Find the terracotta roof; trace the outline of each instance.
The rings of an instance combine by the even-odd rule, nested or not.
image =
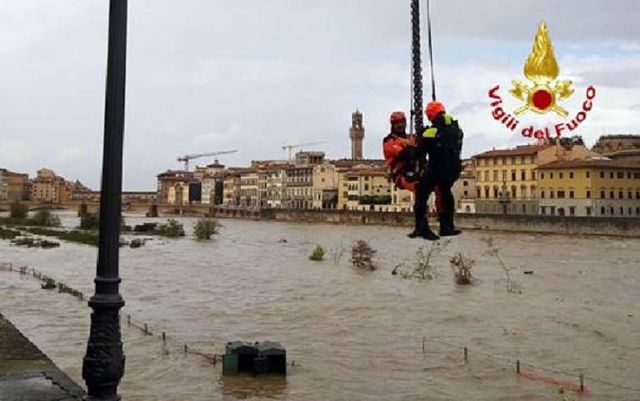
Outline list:
[[[183,170],[168,170],[166,171],[161,173],[157,175],[157,177],[172,176],[180,176],[182,177],[187,176],[191,176],[194,174],[191,172],[187,172]]]
[[[621,168],[640,169],[640,163],[631,161],[621,160],[597,159],[582,159],[578,160],[558,160],[537,167],[537,169],[548,169],[571,168]]]
[[[369,165],[384,165],[385,160],[381,159],[363,159],[359,160],[353,159],[341,159],[330,162],[337,167],[349,167],[360,164]]]
[[[517,146],[516,148],[508,149],[496,149],[484,152],[473,156],[473,158],[495,157],[508,156],[521,156],[532,155],[536,154],[540,151],[552,145],[544,144],[546,145],[527,145]]]
[[[387,176],[388,174],[386,171],[378,169],[356,169],[347,172],[346,175],[371,176]]]

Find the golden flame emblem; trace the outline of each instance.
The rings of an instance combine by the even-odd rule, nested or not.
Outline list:
[[[518,116],[530,110],[539,114],[544,114],[552,111],[565,118],[569,114],[565,109],[558,105],[557,101],[565,99],[572,95],[574,91],[571,80],[558,81],[552,86],[559,74],[559,67],[555,57],[554,50],[546,24],[542,22],[539,26],[534,41],[533,48],[524,65],[524,76],[533,83],[533,85],[517,80],[512,81],[513,87],[510,92],[514,97],[527,102],[513,113]]]

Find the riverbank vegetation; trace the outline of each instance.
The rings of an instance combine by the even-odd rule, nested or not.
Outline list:
[[[53,237],[66,241],[89,245],[98,246],[98,232],[94,231],[78,230],[62,230],[40,227],[22,227],[23,230],[32,234],[37,235]]]
[[[59,247],[60,243],[52,241],[46,239],[36,238],[29,236],[22,236],[11,240],[11,244],[18,246],[26,247],[31,248],[40,248],[47,249]]]
[[[21,232],[19,231],[3,227],[0,226],[0,239],[8,240],[12,240],[21,235]]]
[[[10,217],[0,217],[0,224],[10,226],[36,226],[55,227],[60,226],[61,223],[59,217],[48,209],[41,209],[36,212],[30,218],[28,215],[28,211],[25,205],[17,203],[13,203],[11,207]]]

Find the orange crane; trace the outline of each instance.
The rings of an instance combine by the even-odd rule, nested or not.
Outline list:
[[[202,157],[216,156],[218,155],[235,153],[238,151],[236,150],[232,150],[228,151],[223,151],[204,153],[199,154],[185,155],[177,158],[177,161],[182,162],[184,162],[184,168],[185,172],[189,172],[189,162],[190,160]]]
[[[302,146],[308,146],[322,144],[327,143],[326,141],[322,141],[320,142],[315,142],[305,143],[293,145],[283,145],[281,149],[286,150],[288,149],[288,160],[292,160],[292,149],[304,147]]]

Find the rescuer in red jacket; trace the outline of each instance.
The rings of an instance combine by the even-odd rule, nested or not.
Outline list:
[[[390,117],[391,131],[383,140],[383,151],[385,162],[390,172],[392,180],[398,188],[408,190],[415,193],[415,184],[417,180],[417,175],[414,168],[413,152],[415,154],[415,137],[406,135],[406,115],[401,111],[397,111],[392,113]]]
[[[385,163],[389,169],[392,181],[400,189],[408,190],[416,194],[417,185],[423,172],[420,171],[421,166],[416,157],[416,139],[414,135],[406,135],[406,129],[407,123],[405,114],[401,111],[397,111],[392,113],[390,117],[391,129],[391,133],[386,136],[383,141],[383,151],[385,159]],[[416,221],[416,225],[414,231],[408,235],[411,238],[422,237],[426,239],[434,239],[424,233],[424,229],[427,216],[426,204],[422,210],[419,206]],[[436,198],[435,203],[438,214],[442,213],[442,208],[439,189],[436,186],[435,191]]]

